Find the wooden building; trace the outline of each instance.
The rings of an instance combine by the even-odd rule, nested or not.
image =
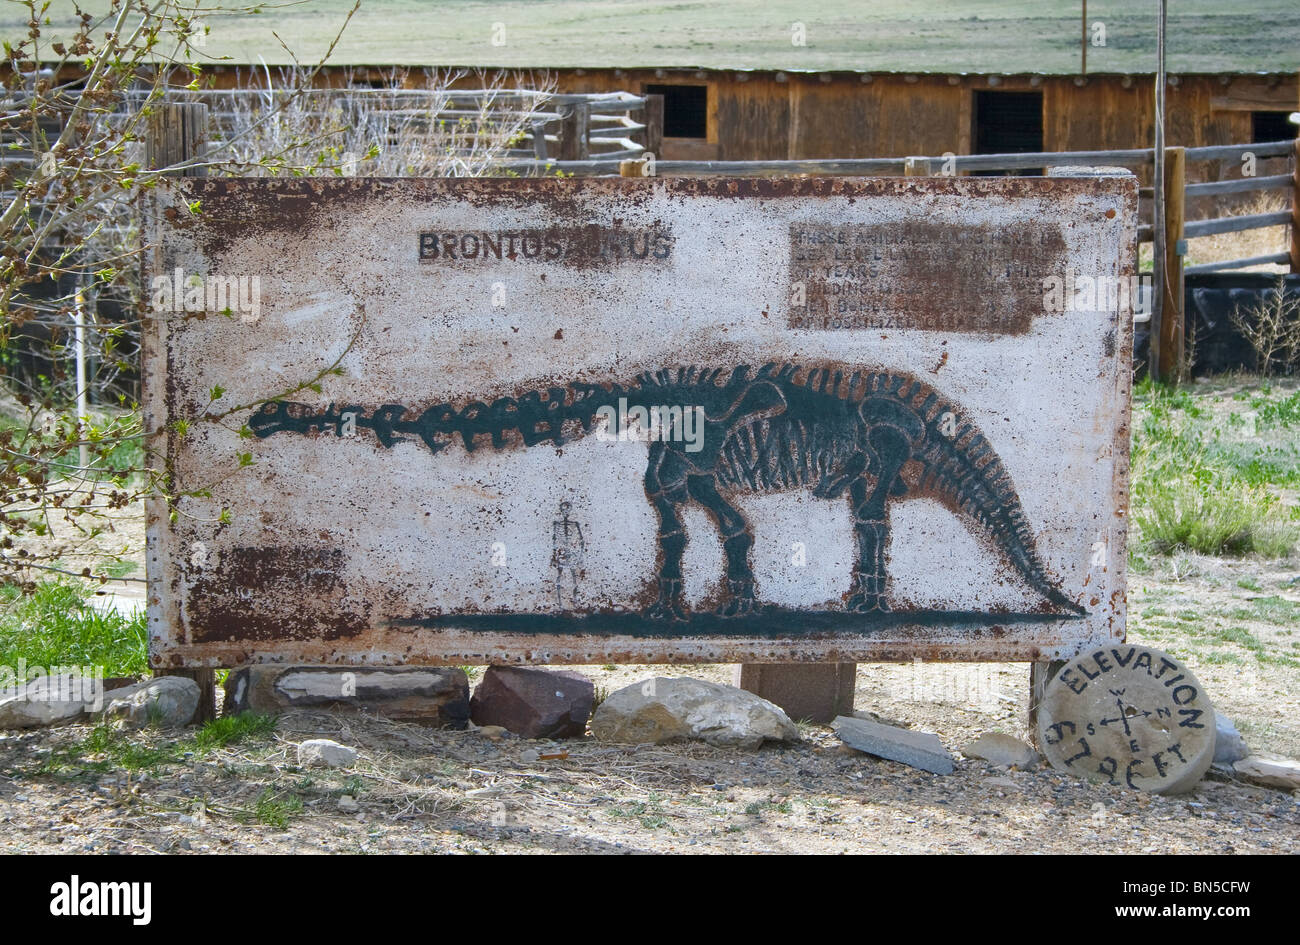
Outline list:
[[[663,159],[750,160],[891,157],[926,155],[1149,148],[1154,138],[1154,76],[1141,74],[1009,75],[748,71],[705,69],[572,69],[549,70],[558,91],[658,93],[665,96]],[[1267,74],[1181,74],[1169,76],[1167,144],[1188,147],[1271,141],[1297,137],[1287,115],[1300,109],[1300,73]],[[391,67],[351,67],[332,71],[324,80],[332,84],[354,83],[377,87],[391,80]],[[218,84],[237,84],[237,70],[217,66]],[[408,84],[421,79],[419,68],[407,72]]]
[[[604,91],[659,92],[665,94],[665,158],[734,160],[840,158],[1142,148],[1150,146],[1154,135],[1154,77],[1149,75],[955,75],[660,70],[572,70],[558,74],[559,91]],[[1198,146],[1296,138],[1297,130],[1286,118],[1300,107],[1300,77],[1295,74],[1254,75],[1202,75],[1172,75],[1168,91],[1167,143],[1171,146]]]

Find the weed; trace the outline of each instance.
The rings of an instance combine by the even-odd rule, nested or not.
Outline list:
[[[268,787],[259,795],[254,808],[254,816],[259,823],[279,829],[287,828],[291,819],[302,811],[303,803],[300,797],[295,794],[278,793]]]
[[[1263,394],[1247,438],[1241,439],[1235,427],[1244,427],[1244,421],[1216,420],[1207,395],[1194,394],[1185,388],[1171,389],[1145,380],[1134,389],[1138,413],[1132,452],[1133,519],[1139,530],[1143,550],[1166,555],[1182,548],[1210,555],[1260,554],[1269,557],[1285,557],[1300,538],[1300,530],[1276,488],[1300,482],[1300,454],[1289,436],[1276,444],[1259,435],[1259,414],[1267,413],[1266,426],[1285,425],[1298,405]]]
[[[1275,285],[1255,306],[1247,311],[1234,310],[1231,319],[1238,330],[1250,343],[1256,354],[1256,367],[1263,376],[1268,377],[1277,366],[1290,367],[1300,361],[1300,301],[1287,297],[1283,278],[1279,276]]]
[[[249,712],[236,715],[224,716],[206,723],[195,736],[193,741],[196,750],[205,753],[211,750],[240,742],[246,739],[270,734],[275,729],[276,721],[274,716]]]

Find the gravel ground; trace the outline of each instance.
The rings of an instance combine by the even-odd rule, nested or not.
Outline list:
[[[1098,786],[1042,767],[1020,772],[960,758],[955,774],[936,776],[851,751],[824,726],[803,725],[800,744],[743,753],[692,743],[636,747],[608,746],[588,739],[545,742],[429,728],[350,712],[288,712],[271,733],[187,758],[181,734],[139,733],[105,746],[88,725],[5,735],[0,741],[0,846],[6,852],[465,852],[769,852],[1300,853],[1300,796],[1213,776],[1189,794],[1167,798]],[[1028,671],[1022,664],[973,667],[860,667],[859,706],[884,695],[923,697],[895,700],[885,721],[937,731],[954,751],[984,730],[1022,734],[1023,711]],[[360,760],[348,770],[297,767],[295,744],[311,737],[331,737],[360,750]],[[586,667],[607,688],[669,669]],[[702,667],[692,674],[725,681],[728,667]],[[567,757],[529,762],[520,756],[530,750]],[[144,750],[170,751],[175,757],[152,765]],[[944,690],[962,698],[961,706],[937,698]]]

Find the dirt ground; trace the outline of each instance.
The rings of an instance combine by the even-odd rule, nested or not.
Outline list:
[[[1042,767],[1022,772],[964,759],[950,776],[933,775],[846,749],[827,727],[803,725],[800,744],[741,753],[694,743],[633,747],[612,746],[585,739],[551,743],[429,728],[351,712],[289,712],[270,735],[128,774],[121,753],[85,751],[89,725],[0,736],[0,850],[7,852],[322,852],[544,853],[549,852],[769,852],[1300,853],[1300,794],[1255,787],[1214,774],[1189,794],[1169,798],[1098,786]],[[936,732],[955,751],[985,730],[1024,735],[1028,670],[1022,663],[974,666],[860,666],[856,704],[887,721]],[[1265,693],[1225,692],[1210,672],[1203,676],[1254,743],[1267,731],[1278,733],[1269,748],[1295,743],[1295,690],[1272,702]],[[360,760],[351,769],[298,768],[295,745],[310,737],[329,737],[358,749]],[[582,667],[607,691],[657,673],[682,673],[687,667]],[[146,733],[130,736],[134,746],[165,746],[176,734]],[[692,675],[728,682],[730,667],[691,668]],[[529,762],[528,750],[568,757]]]

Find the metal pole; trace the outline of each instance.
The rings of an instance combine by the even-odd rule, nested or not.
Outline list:
[[[85,328],[84,311],[84,293],[79,289],[76,294],[73,312],[76,373],[76,402],[79,439],[82,441],[79,446],[79,464],[84,474],[89,464],[89,449],[86,441],[87,423],[89,414],[87,384]]]
[[[1153,255],[1152,259],[1153,279],[1152,311],[1149,326],[1149,346],[1148,373],[1154,378],[1161,377],[1162,355],[1160,348],[1163,308],[1162,302],[1166,277],[1164,264],[1165,254],[1165,214],[1164,191],[1165,169],[1165,101],[1166,85],[1165,62],[1165,40],[1167,9],[1167,0],[1158,0],[1157,39],[1157,66],[1155,96],[1155,125],[1153,199]]]

